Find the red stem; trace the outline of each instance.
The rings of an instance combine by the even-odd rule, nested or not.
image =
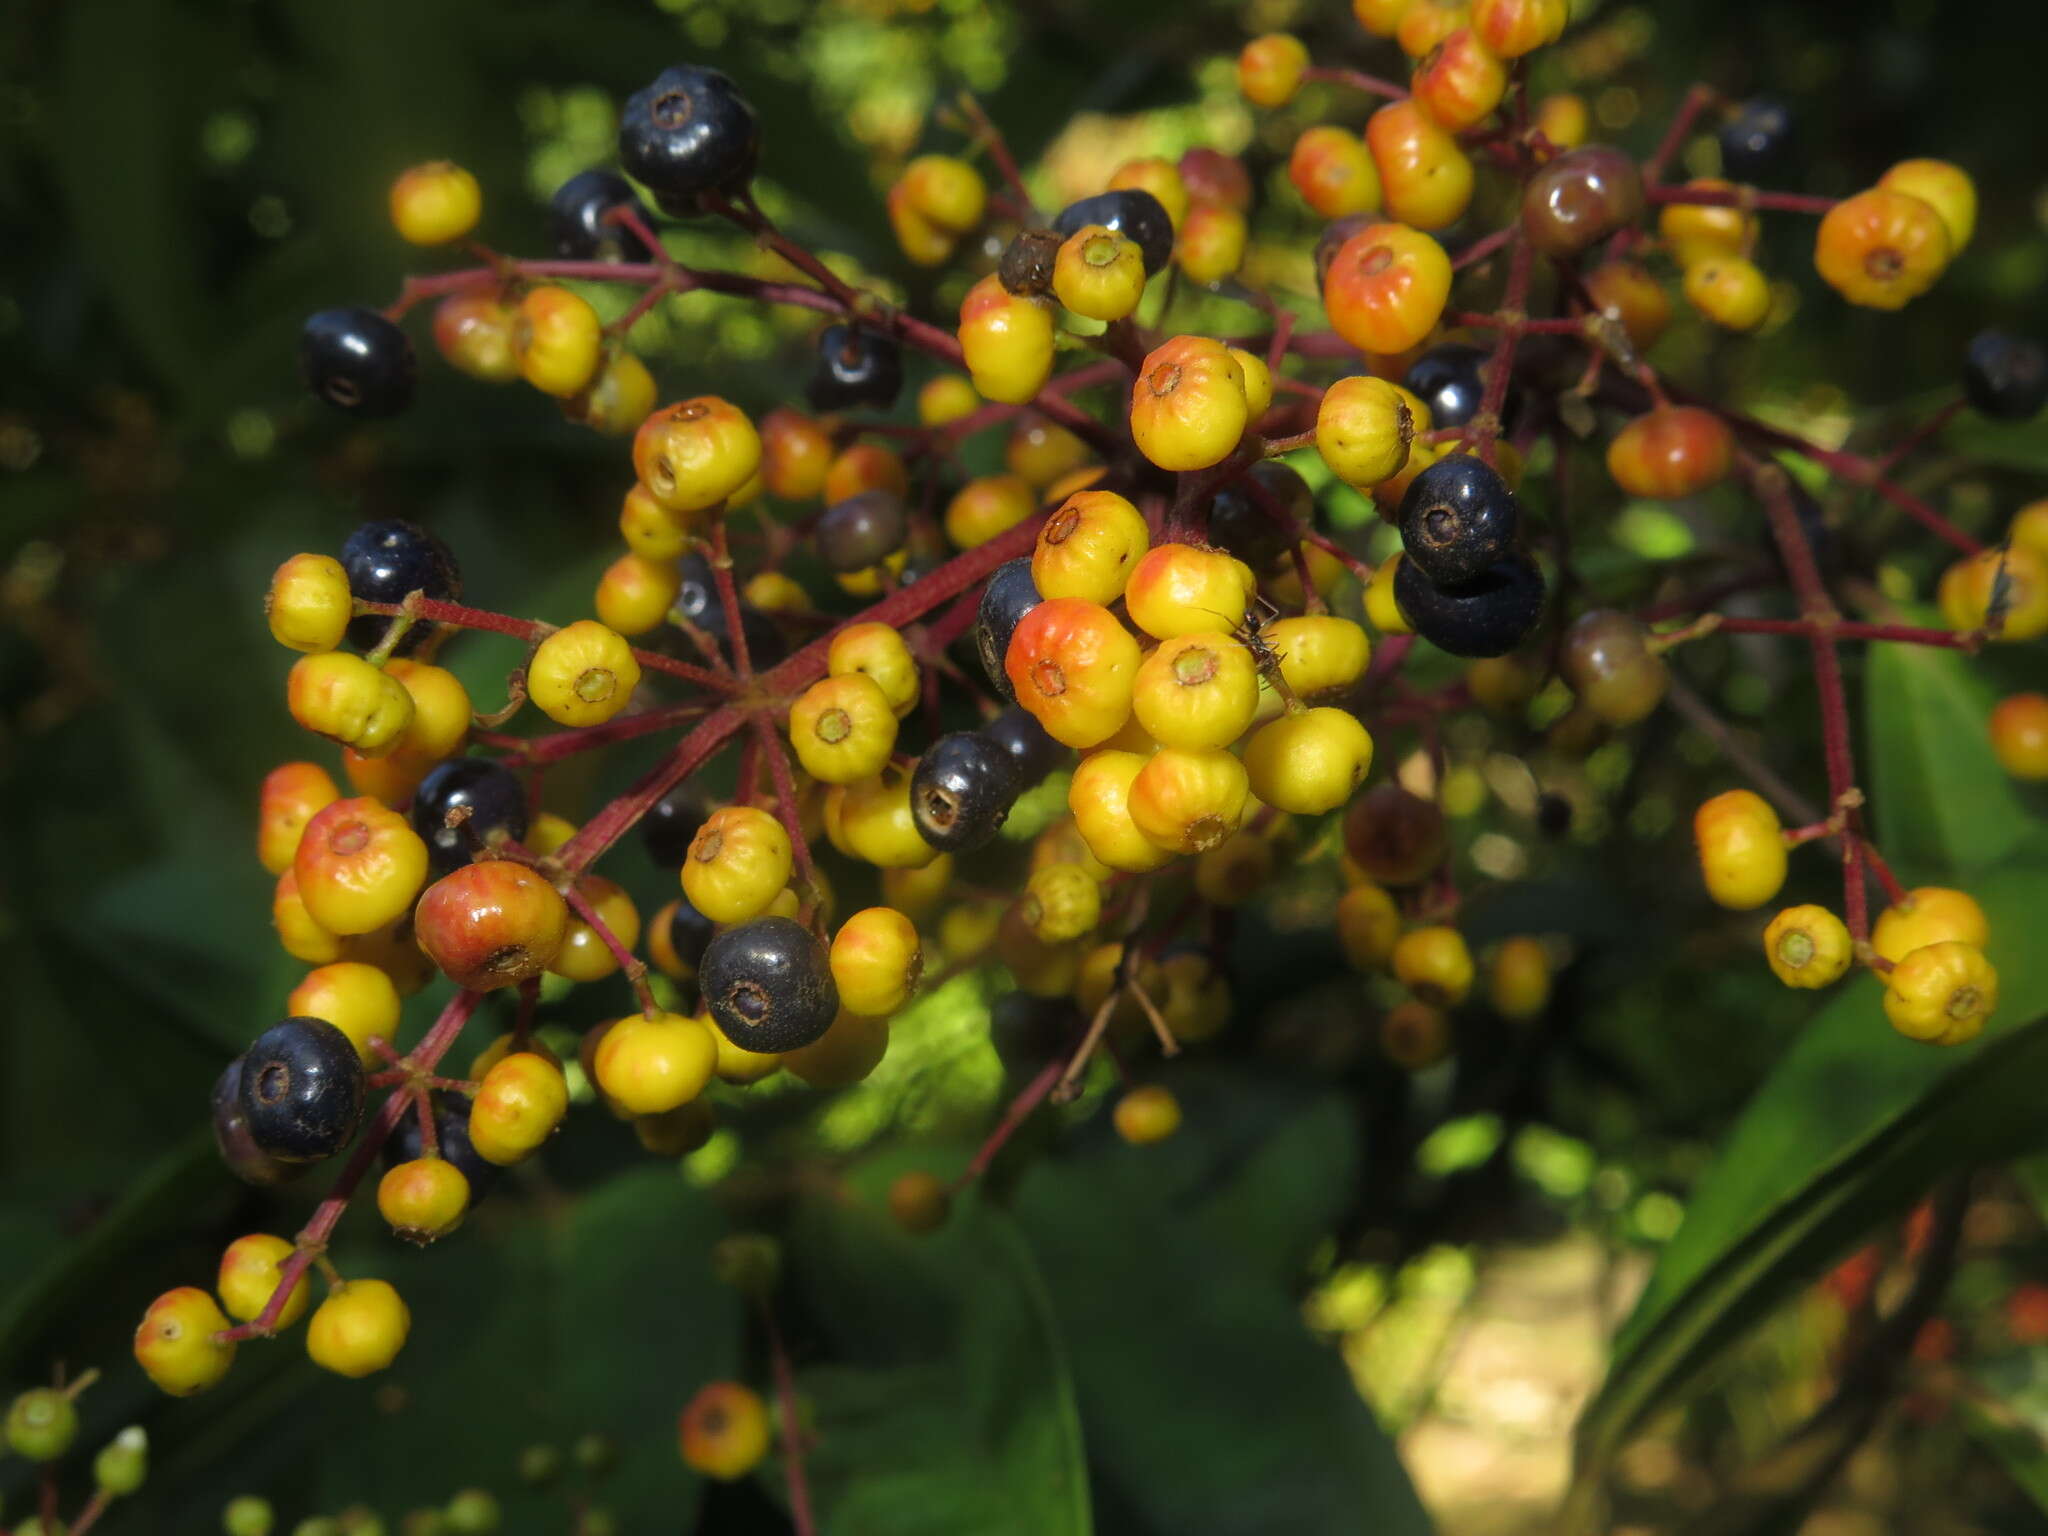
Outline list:
[[[1407,99],[1409,90],[1388,80],[1345,66],[1325,66],[1311,65],[1302,71],[1302,79],[1342,84],[1370,95],[1382,96],[1392,100]]]
[[[815,1536],[816,1527],[803,1465],[802,1434],[797,1407],[794,1374],[785,1345],[771,1309],[765,1300],[761,1304],[761,1314],[768,1340],[783,1443],[785,1476],[791,1507],[791,1519],[797,1536]]]
[[[1679,204],[1709,206],[1729,206],[1824,215],[1837,205],[1839,199],[1806,194],[1761,191],[1748,187],[1723,188],[1654,185],[1645,187],[1646,199],[1653,204]]]
[[[580,881],[570,880],[559,889],[563,899],[576,916],[592,930],[609,951],[632,987],[643,1013],[650,1018],[656,1017],[661,1011],[646,980],[646,968],[621,941],[580,889]]]
[[[1642,168],[1642,180],[1647,189],[1660,183],[1672,160],[1676,158],[1701,111],[1717,98],[1718,93],[1704,83],[1694,83],[1688,90],[1657,148]]]
[[[773,720],[767,712],[755,712],[750,721],[761,753],[765,757],[776,792],[777,812],[791,843],[796,870],[807,891],[814,897],[818,889],[816,870],[811,851],[802,828],[792,767]]]
[[[1066,1059],[1057,1057],[1042,1068],[1013,1099],[998,1122],[960,1175],[952,1182],[951,1189],[956,1193],[983,1175],[989,1165],[1014,1133],[1045,1100],[1059,1080],[1066,1066]]]
[[[1717,632],[1800,635],[1812,638],[1830,635],[1839,640],[1861,640],[1914,644],[1971,651],[1978,649],[1978,638],[1970,634],[1940,629],[1844,620],[1815,621],[1802,619],[1788,620],[1715,615],[1713,629]]]
[[[411,597],[399,605],[357,601],[354,606],[357,613],[396,616],[409,614],[431,622],[506,635],[533,645],[560,627],[425,597]],[[737,683],[711,672],[638,647],[631,651],[641,665],[723,693],[737,692]]]

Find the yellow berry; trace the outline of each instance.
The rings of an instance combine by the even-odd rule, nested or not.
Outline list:
[[[314,1314],[307,1333],[307,1351],[315,1364],[344,1377],[359,1378],[389,1367],[403,1346],[410,1331],[410,1312],[394,1287],[381,1279],[349,1281],[335,1286]]]
[[[1847,927],[1838,915],[1819,905],[1803,904],[1781,910],[1766,927],[1763,941],[1767,961],[1774,975],[1789,988],[1814,989],[1829,985],[1845,973],[1853,958],[1853,944]]]
[[[330,652],[340,645],[353,612],[351,593],[345,569],[331,556],[309,553],[293,555],[276,569],[264,603],[272,637],[287,648],[307,653]]]
[[[272,1234],[252,1233],[235,1240],[223,1251],[216,1287],[227,1314],[238,1321],[251,1321],[264,1313],[281,1279],[281,1266],[295,1251],[293,1242]],[[274,1324],[278,1328],[290,1327],[305,1314],[310,1301],[308,1279],[302,1270]]]
[[[1410,930],[1397,940],[1390,960],[1396,978],[1423,1002],[1442,1007],[1457,1006],[1469,993],[1476,970],[1464,937],[1454,927],[1430,926]]]
[[[1912,949],[1887,972],[1883,1007],[1894,1028],[1909,1038],[1939,1045],[1960,1045],[1977,1036],[1999,1000],[1998,973],[1976,945],[1958,940],[1944,940]]]
[[[555,723],[572,728],[593,725],[607,721],[626,707],[641,678],[641,667],[626,640],[614,630],[594,620],[580,620],[545,637],[527,665],[527,695]]]
[[[1753,791],[1735,789],[1713,797],[1699,807],[1694,816],[1694,835],[1707,892],[1716,903],[1734,910],[1749,910],[1771,900],[1783,885],[1788,865],[1782,826],[1775,810]]]
[[[138,1363],[157,1388],[172,1396],[189,1396],[219,1383],[235,1359],[236,1345],[217,1337],[231,1325],[212,1297],[196,1287],[185,1286],[168,1291],[153,1300],[135,1334],[133,1348]]]
[[[444,159],[409,168],[394,181],[389,194],[390,217],[399,235],[410,243],[423,246],[444,245],[463,238],[473,230],[481,216],[481,190],[473,173]]]

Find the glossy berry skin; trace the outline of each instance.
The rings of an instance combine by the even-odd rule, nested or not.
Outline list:
[[[674,606],[675,612],[709,636],[720,655],[730,663],[734,657],[729,624],[711,567],[702,555],[693,552],[680,562],[680,582]],[[739,605],[742,631],[752,664],[758,670],[780,660],[787,650],[780,629],[757,608],[744,602]]]
[[[1138,245],[1147,277],[1164,269],[1172,255],[1175,228],[1166,208],[1153,193],[1137,188],[1121,188],[1081,199],[1065,207],[1053,221],[1053,227],[1063,240],[1094,224],[1126,237]]]
[[[271,1026],[255,1039],[246,1054],[239,1091],[239,1104],[255,1144],[270,1156],[286,1162],[313,1162],[331,1156],[350,1142],[360,1122],[366,1089],[364,1071],[355,1045],[340,1029],[322,1019],[291,1017]]]
[[[1040,783],[1054,770],[1068,761],[1068,750],[1048,734],[1029,712],[1013,704],[981,727],[979,734],[1010,758],[1017,771],[1020,791]]]
[[[1941,887],[1919,887],[1906,892],[1904,901],[1887,908],[1877,919],[1871,930],[1872,947],[1878,956],[1895,964],[1915,949],[1936,942],[1959,941],[1981,948],[1989,942],[1989,922],[1980,905],[1964,891]]]
[[[1732,433],[1717,414],[1693,406],[1666,406],[1654,408],[1628,423],[1611,441],[1607,455],[1608,470],[1618,487],[1631,496],[1673,500],[1698,494],[1725,479],[1733,464],[1735,448]]]
[[[843,1007],[859,1015],[881,1018],[894,1013],[909,999],[920,977],[923,963],[921,943],[915,926],[904,913],[885,906],[865,909],[851,916],[835,935],[830,951],[830,964]]]
[[[1415,433],[1423,429],[1401,388],[1375,376],[1359,375],[1334,381],[1324,392],[1316,419],[1315,444],[1319,454],[1335,475],[1353,487],[1364,488],[1380,484],[1401,471],[1409,462]]]
[[[1146,278],[1142,255],[1134,240],[1099,226],[1085,226],[1063,242],[1055,262],[1053,289],[1063,306],[1076,315],[1105,322],[1123,319],[1135,310],[1144,293]]]
[[[520,375],[512,344],[517,308],[499,293],[470,291],[450,294],[434,309],[433,332],[436,348],[450,364],[471,377],[487,383],[510,383]]]
[[[1753,262],[1738,256],[1717,256],[1701,260],[1686,268],[1683,280],[1683,293],[1694,308],[1714,323],[1733,332],[1749,332],[1763,323],[1771,309],[1771,292],[1767,278]]]
[[[787,917],[769,916],[719,931],[706,949],[699,973],[705,1005],[718,1028],[734,1045],[755,1053],[772,1054],[795,1050],[822,1038],[839,1012],[839,999],[825,946],[810,931]]]
[[[1223,344],[1209,337],[1186,335],[1169,339],[1145,358],[1132,388],[1129,422],[1133,438],[1141,453],[1161,469],[1180,472],[1206,468],[1221,462],[1237,447],[1251,418],[1242,368]]]
[[[1362,625],[1348,619],[1325,614],[1283,618],[1266,627],[1264,639],[1280,656],[1279,666],[1282,678],[1299,698],[1308,699],[1349,687],[1362,675],[1370,658],[1370,642]]]
[[[1193,633],[1230,633],[1244,623],[1250,579],[1244,566],[1224,551],[1175,541],[1154,547],[1139,560],[1127,585],[1124,599],[1132,621],[1149,636],[1162,640]]]
[[[1112,870],[1138,874],[1161,866],[1171,860],[1173,851],[1149,839],[1132,816],[1130,796],[1138,774],[1149,760],[1138,753],[1105,748],[1086,755],[1076,769],[1069,786],[1068,803],[1076,828],[1093,857]]]
[[[1438,460],[1415,476],[1402,500],[1398,522],[1409,565],[1436,585],[1459,587],[1474,581],[1513,550],[1520,532],[1520,510],[1515,498],[1497,472],[1476,456],[1459,453]]]
[[[461,1173],[468,1183],[472,1208],[494,1188],[502,1168],[480,1157],[470,1139],[471,1101],[465,1094],[439,1090],[432,1095],[437,1154]],[[417,1108],[410,1108],[398,1121],[381,1155],[386,1169],[425,1157],[425,1143]]]
[[[274,1293],[280,1277],[280,1267],[294,1252],[294,1243],[284,1238],[262,1233],[252,1233],[234,1240],[223,1252],[215,1287],[228,1314],[239,1321],[251,1321],[262,1313]],[[310,1299],[308,1277],[302,1272],[275,1321],[279,1328],[289,1327],[304,1315]]]
[[[300,372],[308,389],[337,409],[361,419],[393,417],[408,407],[416,390],[417,362],[411,342],[396,323],[377,312],[360,306],[323,310],[309,317],[302,329],[299,348]]]
[[[684,892],[702,914],[719,923],[742,923],[765,912],[792,874],[792,844],[778,817],[752,806],[727,806],[714,813],[698,830],[680,874]]]
[[[238,1056],[228,1063],[217,1079],[211,1094],[211,1115],[216,1147],[225,1166],[244,1182],[260,1187],[276,1185],[297,1177],[303,1166],[283,1162],[256,1144],[241,1106],[241,1086],[246,1057]]]
[[[1415,101],[1393,102],[1377,110],[1367,124],[1365,140],[1380,179],[1387,217],[1420,229],[1437,231],[1459,220],[1471,200],[1474,181],[1474,166],[1453,135],[1436,123]]]
[[[1159,745],[1194,750],[1215,750],[1231,746],[1250,725],[1260,705],[1257,669],[1249,649],[1232,635],[1194,634],[1164,640],[1141,664],[1134,684],[1133,708],[1137,723]]]
[[[1245,764],[1228,752],[1162,748],[1147,759],[1132,780],[1127,801],[1130,816],[1142,834],[1159,847],[1175,853],[1199,854],[1221,843],[1241,825],[1250,788]]]
[[[1218,283],[1234,274],[1242,264],[1249,237],[1245,213],[1216,201],[1197,200],[1182,223],[1175,256],[1182,271],[1194,282],[1206,284]]]
[[[414,920],[420,948],[459,985],[480,991],[510,986],[538,975],[553,964],[568,930],[570,912],[556,888],[536,871],[512,860],[488,859],[461,866],[434,883],[421,897]]]
[[[1981,414],[1998,420],[2025,421],[2037,416],[2048,401],[2048,354],[2039,343],[1994,330],[1986,330],[1973,337],[1967,349],[1963,373],[1963,389],[1972,406]]]
[[[1314,493],[1297,471],[1284,463],[1269,459],[1253,466],[1242,479],[1218,491],[1210,504],[1207,539],[1261,574],[1272,574],[1287,565],[1293,545],[1289,535],[1295,525],[1309,526],[1317,515]]]
[[[1534,174],[1525,190],[1521,212],[1522,228],[1538,251],[1553,257],[1568,258],[1641,219],[1645,204],[1641,176],[1634,159],[1609,146],[1592,145],[1559,156]]]
[[[1449,295],[1452,275],[1449,257],[1433,238],[1403,224],[1383,223],[1366,227],[1346,241],[1331,260],[1323,282],[1323,301],[1333,330],[1354,347],[1369,353],[1402,353],[1420,343],[1438,323]]]
[[[266,618],[273,638],[289,649],[311,654],[333,650],[343,639],[351,611],[351,593],[346,572],[337,560],[325,555],[306,553],[293,556],[277,568],[265,597]]]
[[[984,846],[998,834],[1014,801],[1025,786],[1020,764],[1003,745],[981,731],[962,731],[942,735],[924,751],[910,779],[910,807],[919,835],[932,847],[944,852],[967,852]]]
[[[1950,162],[1926,158],[1914,158],[1894,164],[1878,179],[1878,189],[1906,194],[1922,199],[1933,207],[1949,237],[1951,257],[1959,253],[1970,243],[1977,217],[1977,193],[1973,180],[1965,170]]]
[[[826,327],[819,337],[816,363],[805,392],[810,405],[817,411],[838,411],[858,407],[886,410],[894,404],[902,388],[901,352],[894,340],[862,327],[836,324]]]
[[[909,530],[902,497],[891,489],[877,488],[862,491],[830,505],[815,525],[815,544],[825,565],[835,573],[849,574],[873,567],[903,548]]]
[[[594,1053],[592,1076],[614,1107],[635,1115],[667,1114],[698,1098],[713,1077],[718,1057],[714,1032],[699,1019],[669,1012],[650,1017],[635,1013],[606,1029]]]
[[[1109,740],[1129,718],[1132,690],[1140,658],[1139,644],[1107,608],[1078,599],[1049,599],[1026,614],[1013,631],[1004,664],[1017,702],[1030,711],[1051,736],[1069,746],[1085,749]]]
[[[301,900],[314,921],[330,933],[347,936],[371,933],[397,920],[410,908],[427,872],[427,847],[400,815],[368,796],[334,801],[308,822],[294,855],[293,871]]]
[[[1777,812],[1753,792],[1737,788],[1708,799],[1694,814],[1694,836],[1708,894],[1719,905],[1734,910],[1749,910],[1768,902],[1783,886],[1787,868],[1787,853]]]
[[[1253,793],[1264,803],[1288,814],[1320,815],[1345,805],[1363,782],[1372,762],[1374,744],[1370,735],[1356,717],[1342,709],[1326,706],[1283,715],[1259,728],[1246,745],[1244,760]]]
[[[1143,516],[1128,499],[1111,491],[1089,489],[1072,494],[1048,518],[1040,530],[1030,565],[1033,586],[1041,596],[1078,598],[1107,605],[1121,596],[1134,567],[1149,547],[1149,531]]]
[[[961,300],[957,337],[976,392],[989,400],[1019,405],[1031,399],[1050,376],[1055,354],[1055,330],[1052,306],[1043,299],[1011,293],[993,274],[978,281]]]
[[[1789,108],[1777,100],[1759,97],[1745,101],[1717,133],[1723,172],[1729,179],[1754,184],[1774,172],[1792,137],[1793,119]]]
[[[1361,138],[1345,129],[1329,125],[1315,125],[1303,131],[1295,140],[1288,162],[1288,178],[1302,198],[1317,215],[1332,220],[1379,212],[1382,202],[1382,188],[1378,171]]]
[[[1607,725],[1628,726],[1648,716],[1661,701],[1669,684],[1668,667],[1661,656],[1647,648],[1648,632],[1634,617],[1615,610],[1595,609],[1581,614],[1565,632],[1558,654],[1558,671],[1583,706]]]
[[[410,1311],[394,1287],[380,1279],[359,1279],[334,1286],[314,1314],[307,1331],[307,1352],[315,1364],[344,1377],[359,1378],[387,1368],[396,1358],[410,1333]]]
[[[415,1159],[389,1168],[380,1180],[376,1194],[378,1210],[398,1238],[422,1246],[454,1231],[468,1212],[472,1196],[465,1176],[448,1161],[437,1156]]]
[[[305,826],[316,813],[341,796],[328,771],[312,762],[291,762],[280,765],[265,776],[259,801],[257,851],[265,871],[276,876],[290,868]]]
[[[806,773],[824,784],[849,784],[878,774],[887,763],[897,740],[898,720],[881,688],[860,671],[827,677],[812,685],[792,704],[788,725],[789,738]]]
[[[397,177],[389,191],[389,210],[394,229],[409,243],[429,247],[447,244],[471,234],[482,213],[481,191],[475,176],[463,167],[444,160],[411,167]]]
[[[875,682],[899,720],[910,712],[922,695],[918,666],[900,632],[891,626],[872,621],[848,626],[834,633],[827,651],[827,674],[834,677],[858,673]]]
[[[718,71],[693,65],[676,65],[662,71],[651,84],[629,97],[621,109],[618,139],[619,157],[627,173],[656,193],[672,209],[688,209],[698,193],[733,190],[750,177],[758,154],[759,132],[755,113],[730,79]]]
[[[1437,586],[1409,559],[1403,559],[1395,577],[1394,596],[1417,633],[1450,654],[1466,657],[1500,656],[1518,647],[1533,630],[1541,614],[1545,591],[1543,577],[1526,554],[1515,553],[1495,563],[1468,585],[1456,588]]]
[[[417,590],[428,599],[452,601],[461,597],[462,583],[459,568],[449,547],[429,531],[402,519],[386,519],[359,525],[344,542],[339,557],[354,599],[395,605]],[[351,620],[347,633],[349,643],[366,652],[380,644],[393,620],[372,614]],[[406,655],[418,649],[434,631],[434,625],[416,621],[394,648],[393,654]]]
[[[1948,227],[1931,203],[1906,192],[1874,187],[1837,203],[1821,220],[1817,234],[1814,261],[1819,274],[1851,304],[1882,310],[1896,310],[1930,287],[1952,257],[1952,240]]]
[[[1429,408],[1429,421],[1433,428],[1463,427],[1477,415],[1486,391],[1485,367],[1490,357],[1486,350],[1466,343],[1444,343],[1426,350],[1408,369],[1401,383]],[[1512,432],[1519,416],[1520,392],[1510,383],[1501,412],[1503,429]]]
[[[1673,312],[1670,299],[1657,279],[1639,261],[1615,260],[1602,263],[1584,276],[1586,287],[1600,313],[1622,326],[1632,344],[1640,351],[1653,346],[1669,327]]]
[[[1012,637],[1020,621],[1044,600],[1034,583],[1031,557],[1019,557],[998,567],[989,578],[979,602],[974,632],[976,649],[989,682],[1004,700],[1014,701],[1017,695],[1007,674],[1005,663]]]
[[[614,172],[591,168],[572,177],[557,189],[549,203],[549,234],[555,254],[561,259],[648,262],[655,257],[642,240],[626,226],[605,219],[613,210],[623,208],[640,210],[644,222],[647,215],[630,183]]]
[[[647,417],[634,434],[633,459],[636,473],[655,501],[668,512],[684,514],[709,510],[741,490],[761,466],[762,448],[759,434],[746,414],[718,396],[700,396],[667,406]]]
[[[1237,62],[1237,78],[1240,91],[1252,105],[1271,109],[1285,106],[1299,89],[1303,73],[1309,63],[1309,52],[1297,37],[1286,33],[1272,33],[1252,39],[1244,45]]]
[[[197,1287],[184,1286],[163,1293],[151,1303],[136,1332],[133,1347],[136,1360],[157,1388],[172,1396],[189,1396],[219,1383],[233,1362],[237,1344],[216,1338],[232,1325],[211,1296]]]
[[[642,843],[650,859],[660,869],[680,870],[697,830],[709,815],[711,807],[705,804],[696,789],[685,786],[672,791],[652,806],[640,822]]]
[[[2038,692],[2024,692],[2006,696],[1992,709],[1988,727],[1994,754],[2007,773],[2019,780],[2033,782],[2048,780],[2048,695]]]
[[[1455,133],[1478,124],[1500,104],[1507,88],[1507,72],[1501,58],[1469,27],[1459,27],[1448,35],[1419,62],[1410,80],[1414,99],[1444,128]]]
[[[641,679],[641,668],[628,643],[617,632],[594,620],[580,620],[547,636],[534,651],[527,668],[528,697],[555,724],[574,728],[604,723],[626,707]]]
[[[417,790],[408,813],[413,826],[428,846],[431,867],[438,876],[470,862],[472,847],[488,843],[490,833],[500,831],[515,841],[525,837],[528,817],[525,791],[517,776],[495,759],[468,757],[444,761],[427,775]],[[448,812],[466,807],[470,815],[462,826],[448,826]]]

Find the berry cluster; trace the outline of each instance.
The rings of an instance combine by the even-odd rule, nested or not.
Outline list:
[[[1883,975],[1885,1015],[1910,1038],[1952,1045],[1975,1035],[1998,1001],[1984,913],[1962,891],[1900,888],[1865,830],[1837,649],[1861,641],[1975,648],[2048,633],[2048,502],[1988,549],[1896,482],[1890,468],[1962,407],[2022,420],[2048,395],[2040,348],[1991,332],[1971,344],[1956,405],[1880,461],[1813,444],[1693,396],[1648,360],[1672,313],[1660,263],[1703,318],[1732,333],[1769,323],[1776,292],[1755,263],[1758,214],[1820,215],[1815,268],[1850,303],[1894,309],[1925,289],[1969,239],[1974,194],[1956,166],[1910,160],[1842,202],[1751,187],[1791,131],[1783,107],[1693,92],[1653,159],[1590,143],[1584,102],[1528,98],[1521,60],[1563,32],[1564,0],[1356,0],[1358,20],[1412,61],[1407,87],[1328,64],[1282,33],[1246,45],[1237,72],[1248,101],[1287,111],[1313,80],[1380,98],[1363,132],[1312,122],[1295,139],[1286,177],[1326,227],[1314,253],[1322,328],[1250,279],[1251,177],[1227,154],[1132,160],[1048,218],[978,109],[971,153],[911,159],[886,194],[903,257],[957,278],[955,323],[941,326],[861,290],[766,217],[748,188],[762,149],[757,115],[729,78],[675,65],[622,107],[618,168],[582,172],[550,204],[555,254],[410,279],[390,310],[330,309],[307,322],[300,358],[311,391],[357,418],[402,411],[418,387],[406,312],[433,299],[436,350],[474,379],[528,382],[575,420],[631,441],[617,556],[584,618],[563,628],[467,605],[456,556],[427,530],[388,520],[278,566],[267,600],[294,720],[337,745],[349,795],[318,762],[285,763],[261,787],[257,830],[280,943],[312,970],[215,1088],[215,1126],[229,1167],[263,1184],[348,1153],[336,1190],[295,1240],[252,1233],[227,1249],[214,1294],[186,1286],[153,1303],[135,1340],[145,1370],[174,1394],[217,1382],[241,1343],[305,1316],[312,1359],[351,1377],[391,1363],[411,1316],[388,1282],[336,1274],[324,1250],[345,1203],[381,1152],[378,1211],[409,1242],[439,1240],[590,1096],[670,1158],[712,1134],[711,1096],[782,1072],[826,1090],[871,1074],[928,973],[997,964],[1014,984],[989,1024],[1018,1096],[961,1182],[907,1173],[888,1196],[903,1227],[927,1231],[1024,1118],[1115,1072],[1135,1077],[1228,1024],[1230,913],[1295,862],[1339,865],[1334,940],[1371,983],[1383,1056],[1418,1072],[1453,1052],[1453,1014],[1478,998],[1511,1023],[1544,1014],[1561,945],[1522,934],[1473,953],[1446,824],[1444,718],[1469,706],[1516,718],[1547,688],[1583,743],[1653,715],[1673,687],[1670,650],[1717,633],[1794,636],[1813,655],[1829,766],[1827,813],[1788,830],[1771,800],[1734,788],[1702,804],[1693,822],[1708,896],[1732,910],[1771,903],[1797,846],[1829,839],[1842,850],[1843,907],[1789,906],[1761,932],[1768,967],[1790,987],[1824,987],[1858,964]],[[1620,494],[1665,501],[1740,486],[1777,553],[1796,617],[1718,612],[1721,585],[1637,609],[1601,599],[1570,557],[1566,466],[1577,442],[1597,436]],[[703,291],[820,316],[803,402],[754,416],[715,393],[667,402],[629,337],[651,305]],[[1788,461],[1882,498],[1962,555],[1939,582],[1945,629],[1845,618],[1830,530]],[[683,1458],[712,1477],[751,1469],[770,1440],[761,1398],[721,1382],[683,1411]],[[578,826],[541,807],[548,765],[646,735],[667,744],[654,768]],[[469,240],[483,209],[474,179],[441,163],[399,177],[390,212],[405,239],[434,247]],[[731,223],[773,259],[772,275],[692,268],[670,254],[655,213]],[[524,647],[503,707],[481,707],[436,656],[480,633]],[[2026,693],[2004,702],[1989,729],[2015,775],[2048,777],[2048,699]],[[540,1023],[551,998],[620,977],[632,1009],[570,1040]],[[651,912],[593,864],[634,827],[673,885]],[[1134,1082],[1108,1119],[1135,1146],[1174,1135],[1182,1110],[1166,1085]],[[1262,335],[1222,336],[1169,324],[1183,286],[1267,317]],[[1667,163],[1713,111],[1727,180],[1665,181]],[[493,992],[511,1017],[459,1078],[442,1062]],[[439,974],[458,989],[431,1026],[401,1050],[403,1001]],[[1378,738],[1413,732],[1419,768],[1368,785]],[[1000,472],[960,472],[962,443],[1007,427]],[[1436,235],[1497,201],[1506,222],[1452,252]],[[639,289],[639,302],[607,326],[584,293],[597,282]],[[1386,538],[1332,519],[1339,497],[1377,509]],[[917,372],[914,425],[892,417]]]

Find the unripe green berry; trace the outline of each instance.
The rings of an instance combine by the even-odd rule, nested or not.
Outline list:
[[[608,1509],[593,1507],[583,1512],[578,1530],[578,1536],[616,1536],[618,1529],[616,1517]]]
[[[579,1437],[572,1447],[571,1456],[577,1468],[588,1476],[599,1477],[610,1471],[617,1459],[616,1447],[608,1437],[592,1432]]]
[[[722,1282],[747,1295],[760,1296],[772,1291],[778,1279],[781,1259],[780,1247],[774,1238],[762,1233],[740,1233],[721,1239],[712,1249],[712,1268]]]
[[[274,1524],[274,1511],[268,1501],[256,1495],[241,1495],[231,1500],[223,1509],[222,1528],[225,1536],[271,1536]]]
[[[544,1484],[559,1476],[563,1466],[563,1455],[559,1448],[551,1444],[537,1443],[522,1450],[518,1459],[518,1475],[522,1481],[535,1485]]]
[[[471,1488],[459,1491],[449,1501],[444,1510],[446,1529],[462,1536],[486,1536],[499,1530],[501,1521],[499,1504],[494,1495],[483,1489]]]
[[[68,1528],[61,1520],[46,1524],[40,1517],[30,1517],[13,1527],[13,1536],[67,1536]]]
[[[130,1495],[142,1486],[147,1474],[147,1433],[141,1426],[131,1425],[120,1432],[95,1458],[94,1471],[96,1486],[111,1498]]]
[[[293,1529],[292,1536],[348,1536],[339,1520],[330,1516],[313,1516],[300,1521]]]
[[[69,1396],[57,1388],[40,1388],[21,1393],[11,1405],[6,1418],[5,1433],[9,1448],[31,1461],[45,1462],[57,1459],[69,1449],[79,1428],[77,1411]]]

